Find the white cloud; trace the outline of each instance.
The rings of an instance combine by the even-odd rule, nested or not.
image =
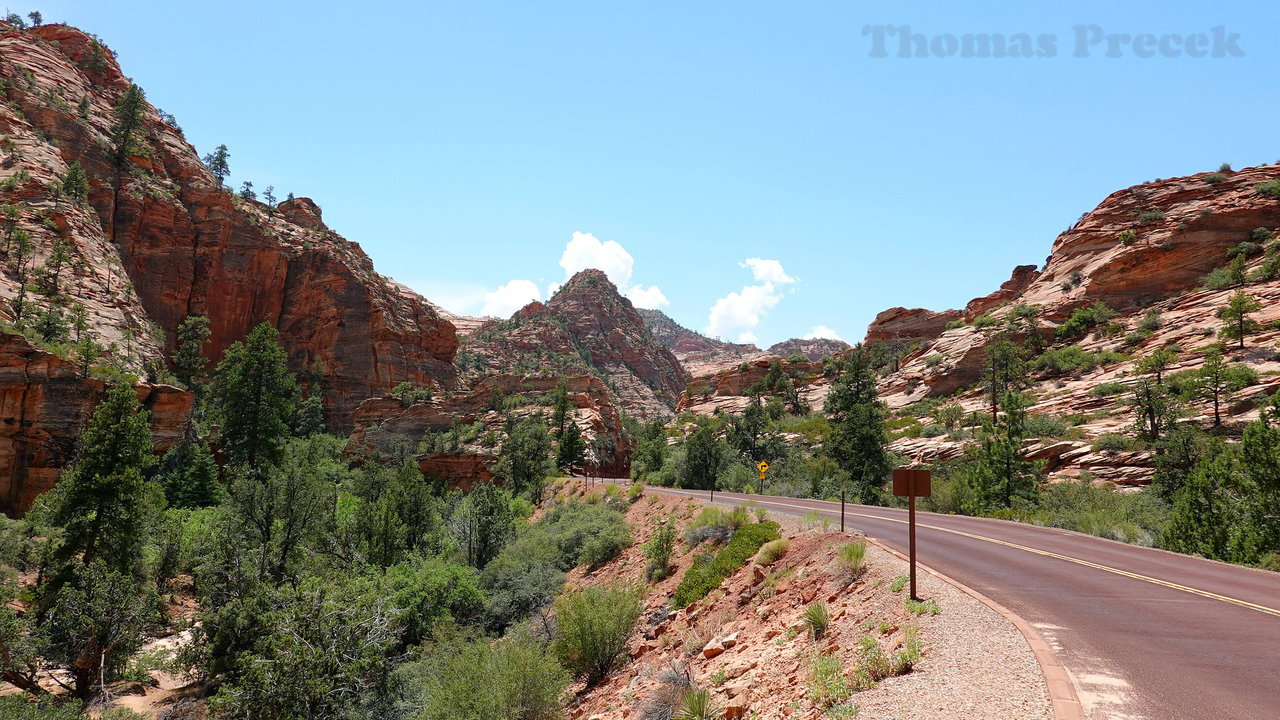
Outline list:
[[[574,232],[571,239],[566,246],[559,263],[564,270],[566,279],[579,271],[592,268],[601,270],[620,288],[629,288],[634,266],[634,258],[618,243],[612,240],[602,242],[590,233]]]
[[[645,288],[641,285],[637,285],[626,292],[626,295],[636,307],[650,309],[655,309],[670,305],[669,301],[660,289],[655,285]]]
[[[481,314],[495,317],[506,318],[530,302],[541,298],[538,286],[530,280],[515,279],[496,289],[485,294]]]
[[[638,308],[659,308],[670,304],[668,299],[658,286],[631,285],[635,262],[633,257],[621,244],[611,240],[603,242],[590,233],[573,232],[571,239],[566,245],[559,262],[565,273],[566,280],[576,273],[586,269],[597,269],[603,271],[618,288],[620,292],[631,300]],[[548,287],[547,297],[553,296],[561,283],[551,283]]]
[[[843,340],[836,331],[829,327],[824,325],[818,325],[813,327],[809,334],[805,335],[803,339],[816,339]]]
[[[414,279],[405,281],[405,284],[435,304],[456,315],[470,316],[479,314],[489,288],[477,283],[447,280]]]
[[[706,333],[714,337],[735,338],[739,342],[756,342],[756,337],[754,332],[763,316],[780,302],[783,297],[771,281],[764,281],[759,284],[743,286],[740,292],[731,292],[717,300],[711,308]],[[778,273],[775,277],[787,277],[776,261],[766,261],[777,266]],[[757,273],[753,267],[753,275]]]
[[[786,273],[778,260],[755,258],[748,258],[739,265],[751,270],[754,279],[758,282],[769,284],[790,284],[798,281]]]

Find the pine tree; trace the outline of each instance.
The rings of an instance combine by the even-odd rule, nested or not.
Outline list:
[[[1167,386],[1155,383],[1151,378],[1142,378],[1135,386],[1134,393],[1135,429],[1139,435],[1153,442],[1158,442],[1164,434],[1172,430],[1177,419],[1182,414],[1182,404]]]
[[[1003,412],[995,421],[985,420],[980,435],[980,443],[970,454],[969,481],[984,509],[999,507],[1012,508],[1015,499],[1032,500],[1036,497],[1036,484],[1040,467],[1038,463],[1026,459],[1022,446],[1027,436],[1026,423],[1028,399],[1020,393],[1007,390],[1001,402]]]
[[[586,444],[582,437],[581,432],[575,422],[569,421],[560,437],[557,458],[557,465],[571,475],[575,467],[580,466],[585,458]]]
[[[1231,340],[1238,340],[1240,349],[1244,349],[1244,341],[1247,336],[1256,332],[1260,329],[1259,324],[1250,318],[1251,314],[1261,309],[1261,303],[1255,298],[1238,290],[1230,299],[1227,305],[1219,310],[1218,315],[1224,322],[1224,326],[1219,332],[1219,337]]]
[[[252,473],[264,470],[264,465],[274,465],[280,460],[284,441],[289,434],[296,383],[293,374],[288,370],[286,353],[279,343],[279,332],[266,322],[257,326],[244,340],[231,344],[217,368],[213,394],[215,416],[220,426],[220,444],[229,465],[243,467]]]
[[[212,152],[204,156],[203,161],[215,178],[220,186],[223,185],[225,178],[229,176],[230,172],[228,162],[230,154],[226,145],[222,143]]]
[[[1166,346],[1152,352],[1138,361],[1137,366],[1138,372],[1153,374],[1157,385],[1162,384],[1164,372],[1178,360],[1178,346]]]
[[[277,199],[274,193],[274,186],[268,186],[263,192],[262,196],[268,210],[269,217],[272,216],[277,205]]]
[[[76,161],[71,164],[62,179],[61,184],[62,192],[73,202],[77,204],[84,204],[88,198],[89,187],[87,175],[80,163]]]
[[[1012,341],[1006,333],[998,333],[987,346],[982,375],[982,381],[986,388],[990,406],[991,419],[995,422],[1000,409],[999,402],[1008,392],[1021,390],[1027,383],[1027,366],[1025,349]]]
[[[199,442],[183,442],[170,449],[160,461],[157,474],[157,480],[163,488],[170,506],[180,508],[197,508],[217,505],[225,495],[223,488],[218,479],[218,469],[210,450]]]
[[[552,424],[556,429],[557,436],[563,435],[566,421],[572,408],[572,404],[564,382],[559,381],[551,394],[552,418]]]
[[[116,121],[112,131],[112,138],[114,150],[113,158],[116,166],[121,169],[125,164],[130,154],[137,152],[139,137],[145,129],[143,120],[146,106],[145,96],[142,90],[136,85],[131,84],[122,95],[114,110]]]
[[[500,452],[499,472],[506,480],[513,494],[527,496],[534,504],[540,504],[544,496],[546,478],[551,468],[551,441],[541,416],[522,419],[512,429]]]
[[[1221,404],[1230,403],[1234,393],[1249,385],[1256,378],[1248,368],[1238,364],[1226,363],[1220,350],[1215,347],[1207,352],[1204,364],[1197,373],[1198,386],[1197,393],[1201,398],[1211,401],[1213,410],[1214,427],[1221,425]]]
[[[293,433],[295,437],[305,438],[325,432],[324,410],[323,399],[320,393],[313,387],[309,395],[299,403],[293,421]]]
[[[825,444],[825,453],[848,473],[852,483],[855,502],[871,502],[874,498],[874,491],[883,485],[889,474],[890,461],[885,449],[887,441],[883,425],[887,410],[878,397],[870,354],[860,344],[850,355],[832,386],[824,407],[833,428]]]
[[[243,182],[241,190],[239,191],[239,195],[242,199],[251,201],[256,199],[256,194],[253,189],[253,183],[247,180]]]
[[[64,529],[64,537],[56,556],[64,562],[78,556],[85,565],[100,561],[125,574],[137,574],[140,570],[142,544],[158,498],[156,488],[145,480],[144,471],[155,463],[151,436],[148,426],[149,413],[141,408],[132,387],[121,384],[111,389],[95,409],[87,428],[81,436],[79,449],[73,467],[65,472],[50,496],[51,521]]]
[[[1233,522],[1228,500],[1221,489],[1233,485],[1234,463],[1230,453],[1220,449],[1214,456],[1202,462],[1192,471],[1185,484],[1176,494],[1172,516],[1163,533],[1163,547],[1176,552],[1200,555],[1212,559],[1228,559],[1230,532]]]
[[[203,346],[210,339],[209,319],[205,316],[194,315],[185,317],[177,330],[176,344],[173,360],[175,377],[185,386],[195,391],[205,374],[209,359],[204,355]]]

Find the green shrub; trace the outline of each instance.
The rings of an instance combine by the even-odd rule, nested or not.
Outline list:
[[[779,537],[777,523],[768,522],[744,526],[734,532],[727,545],[708,562],[694,564],[686,572],[672,598],[673,605],[678,609],[698,600],[715,588],[727,577],[751,559],[763,544]]]
[[[853,691],[846,678],[842,661],[834,654],[823,652],[814,657],[810,665],[810,675],[807,691],[810,700],[818,707],[825,710],[842,703],[850,697]]]
[[[1227,178],[1225,174],[1221,173],[1210,173],[1203,178],[1205,183],[1213,185],[1225,181]]]
[[[764,544],[756,554],[754,558],[754,563],[759,565],[766,566],[771,565],[785,555],[789,547],[789,540],[781,537],[780,539],[771,541]]]
[[[1025,430],[1028,437],[1033,438],[1052,438],[1064,436],[1069,430],[1066,420],[1058,416],[1034,413],[1030,413],[1026,415]]]
[[[1098,384],[1089,390],[1088,394],[1093,397],[1108,397],[1120,394],[1126,392],[1130,389],[1127,383],[1115,381]]]
[[[1250,239],[1251,241],[1260,245],[1265,245],[1274,238],[1274,233],[1269,229],[1265,227],[1258,227],[1250,232]]]
[[[972,323],[975,328],[982,329],[993,327],[1000,324],[999,320],[989,314],[984,314],[975,318]]]
[[[1137,239],[1137,232],[1131,229],[1125,229],[1119,234],[1118,238],[1121,243],[1126,246],[1132,245]]]
[[[1159,222],[1165,219],[1166,215],[1164,211],[1160,210],[1149,210],[1138,215],[1137,220],[1138,224],[1149,224]]]
[[[670,559],[674,549],[675,541],[674,518],[665,521],[658,525],[651,535],[650,539],[644,546],[644,553],[649,562],[646,568],[646,577],[651,581],[659,581],[666,578],[671,572]]]
[[[1106,327],[1115,316],[1115,313],[1105,302],[1099,301],[1089,306],[1077,308],[1057,330],[1057,335],[1059,339],[1067,340],[1079,337],[1099,326]]]
[[[1237,257],[1252,257],[1261,253],[1263,249],[1260,244],[1249,241],[1245,241],[1239,243],[1226,251],[1226,258],[1233,259]]]
[[[1126,355],[1109,351],[1088,352],[1078,345],[1069,345],[1064,347],[1051,349],[1040,355],[1032,364],[1035,369],[1053,375],[1088,372],[1101,365],[1114,364],[1128,359]]]
[[[593,685],[605,677],[624,653],[627,642],[642,611],[643,589],[615,586],[611,587],[590,587],[566,593],[555,601],[557,635],[552,647],[564,667],[574,673],[585,676],[588,686]]]
[[[911,671],[923,651],[916,628],[910,627],[904,630],[904,646],[891,654],[886,652],[874,636],[864,636],[859,640],[858,655],[858,669],[854,676],[853,689],[860,691],[869,689],[885,678],[904,674]]]
[[[967,326],[967,323],[963,320],[952,320],[947,322],[944,326],[944,330],[949,330],[961,328]]]
[[[821,639],[829,625],[830,619],[829,609],[825,602],[817,601],[807,606],[802,616],[802,621],[806,629],[809,630],[814,640]]]
[[[1092,444],[1092,450],[1095,452],[1108,452],[1127,451],[1135,449],[1137,445],[1136,441],[1132,438],[1126,435],[1118,433],[1109,433],[1099,436]]]
[[[940,608],[936,601],[932,599],[922,601],[918,601],[911,598],[905,598],[905,604],[906,608],[912,615],[924,615],[922,614],[936,615],[940,613]]]
[[[1264,196],[1275,199],[1280,199],[1280,179],[1279,179],[1256,185],[1255,188],[1258,193]]]
[[[0,718],[7,720],[84,720],[86,716],[82,715],[80,711],[80,705],[79,701],[57,702],[50,700],[39,700],[26,695],[10,695],[0,697]]]
[[[628,488],[627,495],[628,500],[633,503],[641,498],[647,488],[643,482],[638,482],[633,484]]]
[[[452,641],[439,644],[422,660],[402,666],[396,673],[398,684],[409,691],[409,703],[414,705],[414,720],[453,720],[457,718],[520,718],[528,720],[555,720],[560,717],[570,679],[567,672],[541,642],[524,636],[494,641],[486,639],[467,643]]]

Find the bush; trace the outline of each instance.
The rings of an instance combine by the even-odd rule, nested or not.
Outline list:
[[[868,542],[864,539],[860,539],[840,546],[837,551],[837,562],[840,572],[848,582],[852,582],[862,575],[865,569],[865,556]]]
[[[918,601],[911,598],[907,598],[904,600],[907,611],[914,615],[922,615],[927,614],[932,615],[936,615],[940,613],[940,608],[936,601],[932,599],[924,601]]]
[[[74,701],[61,703],[50,700],[40,700],[24,695],[8,695],[0,698],[0,718],[7,720],[84,720],[85,716],[80,713],[80,702]]]
[[[410,690],[410,702],[415,708],[414,720],[452,720],[456,718],[520,718],[530,720],[553,720],[560,717],[570,679],[568,674],[542,644],[527,637],[518,636],[494,642],[487,639],[463,644],[455,642],[438,645],[424,660],[407,664],[397,671],[398,684]]]
[[[1123,354],[1109,351],[1089,352],[1077,345],[1071,345],[1049,350],[1038,357],[1033,364],[1034,369],[1053,375],[1088,372],[1099,366],[1117,363],[1128,358]]]
[[[1242,257],[1249,258],[1261,253],[1263,248],[1260,244],[1249,241],[1245,241],[1239,243],[1226,251],[1226,258],[1233,259],[1237,257]]]
[[[754,559],[754,563],[759,565],[766,566],[771,565],[785,555],[789,547],[789,541],[783,537],[779,539],[771,541],[764,544],[756,554]]]
[[[1256,185],[1255,188],[1258,193],[1264,196],[1275,199],[1280,199],[1280,179],[1279,179]]]
[[[628,488],[627,495],[628,500],[633,503],[640,499],[640,498],[644,493],[646,488],[645,484],[641,482],[638,482],[633,484]]]
[[[814,640],[821,639],[829,625],[830,619],[829,609],[825,602],[817,601],[807,606],[802,616],[802,622],[807,630],[809,630]]]
[[[989,314],[984,314],[975,318],[972,323],[975,328],[982,329],[993,327],[1001,323],[999,320]]]
[[[605,677],[625,651],[627,642],[641,613],[643,590],[636,588],[615,586],[611,587],[590,587],[570,592],[555,600],[557,635],[552,648],[563,664],[571,672],[585,676],[588,686],[593,685]]]
[[[1121,243],[1126,246],[1132,245],[1137,239],[1137,232],[1131,229],[1125,229],[1119,234],[1118,238]]]
[[[673,526],[674,519],[669,519],[662,522],[653,532],[649,540],[644,546],[644,553],[649,562],[646,568],[646,577],[651,581],[658,581],[666,578],[671,572],[670,560],[675,544],[675,532]]]
[[[846,678],[842,661],[833,654],[824,652],[814,657],[810,666],[810,677],[807,690],[808,697],[815,705],[824,710],[843,702],[849,698],[853,691]]]
[[[1139,224],[1149,224],[1159,222],[1165,219],[1166,215],[1164,211],[1158,210],[1149,210],[1138,215],[1137,220]]]
[[[1123,382],[1114,381],[1110,382],[1101,383],[1089,390],[1088,394],[1093,397],[1109,397],[1126,392],[1130,389],[1129,385]]]
[[[1127,451],[1135,449],[1137,445],[1136,441],[1132,438],[1126,435],[1117,433],[1108,433],[1100,436],[1092,443],[1092,450],[1095,452],[1108,452]]]
[[[854,677],[854,690],[868,690],[885,678],[904,674],[911,671],[923,651],[915,627],[905,629],[903,647],[891,654],[887,653],[874,636],[864,636],[859,640],[858,657],[858,669]]]
[[[718,720],[723,717],[723,712],[715,703],[709,689],[692,689],[685,693],[682,701],[680,711],[675,715],[676,720]]]
[[[686,572],[672,598],[673,605],[678,609],[698,600],[715,588],[727,577],[751,559],[763,544],[779,537],[777,523],[769,522],[744,526],[734,533],[727,545],[708,562],[695,563]]]
[[[1057,331],[1058,338],[1065,340],[1080,337],[1096,327],[1108,325],[1116,313],[1105,302],[1099,301],[1092,305],[1076,309]]]
[[[1063,436],[1068,432],[1068,424],[1063,418],[1053,415],[1029,413],[1026,417],[1025,424],[1025,430],[1028,437],[1033,438],[1051,438]]]
[[[686,527],[683,534],[683,539],[686,544],[693,546],[709,540],[714,544],[718,545],[727,542],[733,533],[728,516],[722,509],[712,506],[707,506],[702,508],[698,514]]]
[[[1251,241],[1260,245],[1264,245],[1271,241],[1274,237],[1274,233],[1269,229],[1265,227],[1258,227],[1250,232],[1250,239]]]

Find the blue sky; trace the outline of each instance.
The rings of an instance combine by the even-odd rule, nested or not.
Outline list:
[[[855,342],[878,311],[895,305],[952,308],[996,288],[1017,264],[1042,263],[1055,236],[1112,191],[1149,179],[1277,161],[1275,70],[1280,64],[1274,33],[1280,10],[1272,3],[1130,2],[1021,3],[813,2],[484,3],[171,2],[45,2],[10,10],[40,9],[47,21],[65,21],[100,35],[154,104],[174,114],[201,154],[224,142],[231,149],[232,180],[315,198],[330,226],[367,250],[378,268],[458,313],[505,312],[536,292],[542,298],[578,266],[601,265],[642,304],[657,304],[682,324],[733,340],[754,338],[763,345],[823,328]],[[1077,25],[1126,34],[1233,34],[1244,57],[1138,57],[1131,42],[1107,58],[1105,40],[1075,58]],[[963,34],[1052,36],[1054,56],[1033,58],[939,57]],[[876,25],[908,25],[929,44],[928,57],[899,58],[896,37],[887,39],[887,57],[872,57]]]

